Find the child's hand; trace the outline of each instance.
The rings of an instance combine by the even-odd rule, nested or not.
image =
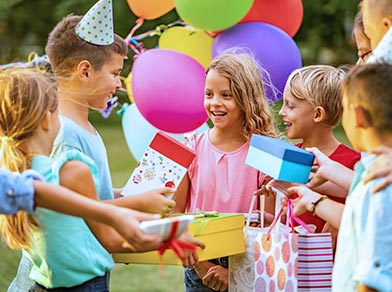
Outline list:
[[[297,194],[298,198],[294,200],[293,199],[294,208],[294,212],[296,215],[300,215],[306,212],[307,211],[311,210],[312,202],[318,201],[316,200],[319,199],[321,195],[318,193],[313,191],[307,187],[302,185],[303,186],[296,186],[292,187],[287,190],[289,194]],[[287,202],[288,198],[283,198],[281,203],[287,206]]]
[[[229,273],[228,269],[223,267],[219,265],[215,265],[211,267],[210,267],[208,271],[202,279],[204,285],[207,286],[215,291],[226,291],[228,288],[228,278]]]
[[[165,196],[172,194],[176,190],[171,188],[160,188],[162,189],[157,189],[146,192],[141,195],[141,211],[149,213],[153,213],[160,214],[164,217],[168,215],[172,211],[175,206],[176,202],[173,200]]]
[[[123,247],[128,249],[132,252],[141,252],[155,250],[159,248],[162,244],[162,240],[159,236],[155,235],[151,235],[143,233],[139,227],[139,222],[147,220],[159,219],[161,217],[159,215],[155,215],[143,213],[126,208],[116,207],[112,213],[113,217],[113,221],[111,225],[124,239]]]
[[[378,178],[384,177],[380,184],[379,184],[372,190],[374,194],[375,193],[385,188],[392,183],[392,149],[384,146],[380,146],[373,150],[372,149],[372,154],[381,155],[368,167],[367,171],[363,180],[365,184],[373,179]]]
[[[198,256],[196,251],[194,252],[188,251],[190,250],[183,249],[184,255],[185,253],[185,258],[183,259],[182,260],[184,268],[198,263]],[[189,244],[199,247],[203,249],[205,248],[205,244],[191,235],[189,232],[184,232],[178,239]]]
[[[340,171],[335,167],[337,163],[332,160],[327,156],[322,153],[321,151],[316,148],[312,147],[314,148],[306,148],[306,150],[314,154],[315,155],[315,159],[318,164],[318,168],[312,169],[315,173],[307,184],[308,187],[313,188],[321,185],[326,182],[329,178],[328,175],[332,172]]]

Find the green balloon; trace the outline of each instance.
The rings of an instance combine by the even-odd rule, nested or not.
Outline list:
[[[180,17],[191,26],[203,30],[212,31],[223,30],[232,26],[239,22],[247,13],[250,9],[254,1],[255,0],[176,0],[176,9]]]

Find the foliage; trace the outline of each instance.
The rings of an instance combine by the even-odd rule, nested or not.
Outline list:
[[[84,14],[97,0],[60,0],[56,1],[46,0],[0,0],[0,64],[4,64],[17,61],[23,61],[31,51],[36,51],[39,55],[43,54],[47,36],[56,23],[64,16],[70,13]],[[300,31],[294,38],[300,48],[304,65],[319,63],[339,64],[354,63],[356,57],[355,50],[352,44],[351,37],[352,21],[357,9],[358,0],[347,0],[343,1],[337,0],[303,0],[304,12],[304,18]],[[115,30],[119,35],[126,37],[130,30],[135,24],[136,16],[132,14],[125,0],[113,0],[114,12]],[[158,19],[145,21],[142,27],[136,31],[136,35],[154,28],[161,24],[168,24],[178,19],[178,13],[174,10]],[[151,48],[157,45],[157,36],[143,41],[145,48]],[[130,57],[125,66],[124,75],[130,71],[133,55],[130,51]]]

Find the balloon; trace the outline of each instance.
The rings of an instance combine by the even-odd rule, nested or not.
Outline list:
[[[175,0],[127,0],[129,6],[132,12],[137,16],[147,20],[155,19],[165,14],[171,10],[175,7]]]
[[[207,68],[212,59],[212,50],[213,38],[206,33],[206,32],[188,27],[179,27],[175,26],[168,29],[163,32],[159,39],[158,44],[159,48],[171,49],[182,52],[192,57],[198,61],[203,67]]]
[[[180,17],[189,24],[194,27],[203,30],[222,30],[234,25],[244,17],[251,7],[254,0],[176,0],[176,9]]]
[[[203,105],[204,95],[205,70],[196,60],[180,52],[166,49],[151,49],[139,55],[134,62],[132,70],[132,90],[135,102],[144,118],[154,126],[159,129],[171,133],[183,133],[192,131],[201,126],[208,118]]]
[[[255,0],[251,8],[244,18],[239,23],[250,22],[265,22],[276,26],[283,30],[292,37],[298,32],[303,19],[303,7],[302,0]]]
[[[302,62],[299,50],[292,38],[280,29],[270,24],[259,22],[251,22],[247,23],[238,24],[215,37],[213,47],[213,58],[229,49],[235,48],[238,51],[252,54],[261,66],[269,75],[265,74],[264,70],[260,72],[262,76],[266,91],[267,98],[271,102],[281,99],[283,90],[288,77],[292,71],[302,66]],[[274,92],[274,87],[279,92]]]
[[[155,135],[159,130],[146,121],[139,111],[135,104],[128,105],[126,104],[122,106],[124,110],[122,118],[122,126],[124,135],[129,149],[132,154],[138,162]],[[196,133],[200,133],[208,129],[209,129],[208,124],[204,123],[202,126],[196,129]],[[183,134],[171,134],[167,133],[178,141],[183,142]]]

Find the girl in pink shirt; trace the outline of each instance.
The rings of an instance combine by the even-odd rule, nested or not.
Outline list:
[[[196,157],[189,169],[188,174],[179,187],[173,198],[176,202],[175,212],[194,212],[198,210],[207,211],[215,210],[219,212],[242,213],[248,212],[252,195],[262,184],[264,179],[263,174],[245,164],[245,160],[249,146],[250,137],[254,133],[274,137],[276,136],[272,112],[267,102],[258,66],[251,56],[244,54],[225,54],[214,59],[208,68],[206,77],[204,107],[214,127],[195,137],[194,146]],[[201,262],[185,270],[185,283],[187,292],[216,291],[226,291],[228,287],[227,257],[216,260]],[[270,205],[266,201],[266,212],[273,210],[274,202]]]

